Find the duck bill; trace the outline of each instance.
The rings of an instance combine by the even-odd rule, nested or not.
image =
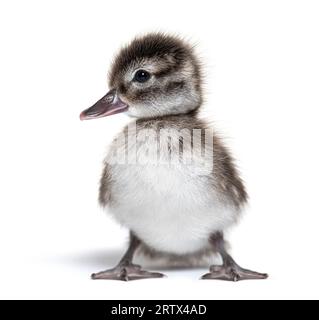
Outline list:
[[[104,96],[99,100],[91,107],[83,111],[80,115],[80,119],[82,120],[86,120],[99,118],[112,115],[115,114],[124,112],[128,109],[128,105],[125,103],[118,97],[115,89],[112,89]]]

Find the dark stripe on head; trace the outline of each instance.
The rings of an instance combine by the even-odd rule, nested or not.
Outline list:
[[[181,90],[185,85],[185,81],[173,81],[175,82],[171,82],[166,85],[166,91],[170,93],[171,92],[176,90],[177,92],[180,88]]]
[[[140,101],[141,100],[151,100],[160,93],[162,92],[161,88],[159,87],[149,87],[151,88],[146,88],[139,90],[136,91],[127,97],[132,101],[136,100]]]

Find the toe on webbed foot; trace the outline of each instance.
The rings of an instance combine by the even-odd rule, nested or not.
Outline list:
[[[156,278],[161,278],[165,275],[157,272],[150,272],[142,269],[140,266],[131,264],[132,265],[128,265],[118,266],[112,269],[107,270],[92,274],[91,277],[94,280],[116,280],[125,281]]]
[[[210,271],[210,272],[202,276],[201,279],[220,280],[229,281],[233,281],[235,282],[243,280],[259,280],[266,279],[268,278],[268,274],[262,273],[257,272],[246,269],[244,269],[236,265],[231,265],[233,266],[211,266]]]

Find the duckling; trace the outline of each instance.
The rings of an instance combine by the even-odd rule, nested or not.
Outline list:
[[[249,279],[265,279],[268,275],[241,268],[227,252],[224,231],[238,221],[248,198],[243,182],[238,173],[231,155],[209,125],[199,118],[198,113],[203,101],[201,65],[191,45],[178,37],[160,33],[151,33],[134,39],[130,44],[122,48],[114,60],[109,76],[110,91],[91,107],[83,111],[80,116],[81,120],[94,119],[124,112],[134,119],[114,140],[105,159],[103,172],[100,180],[99,203],[121,224],[130,230],[130,239],[128,249],[116,267],[92,274],[92,279],[132,280],[163,277],[163,273],[146,271],[140,266],[133,263],[133,258],[138,250],[151,257],[158,255],[171,259],[189,261],[198,259],[210,252],[218,254],[222,259],[222,264],[210,266],[210,271],[201,278],[234,281]]]

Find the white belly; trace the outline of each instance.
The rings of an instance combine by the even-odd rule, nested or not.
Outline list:
[[[111,194],[112,202],[108,208],[117,221],[131,230],[143,241],[153,249],[176,254],[184,254],[198,251],[208,247],[208,237],[215,231],[223,230],[234,223],[238,214],[234,207],[226,206],[219,201],[208,177],[194,172],[191,167],[179,165],[170,167],[166,165],[133,165],[112,165],[112,183]]]

